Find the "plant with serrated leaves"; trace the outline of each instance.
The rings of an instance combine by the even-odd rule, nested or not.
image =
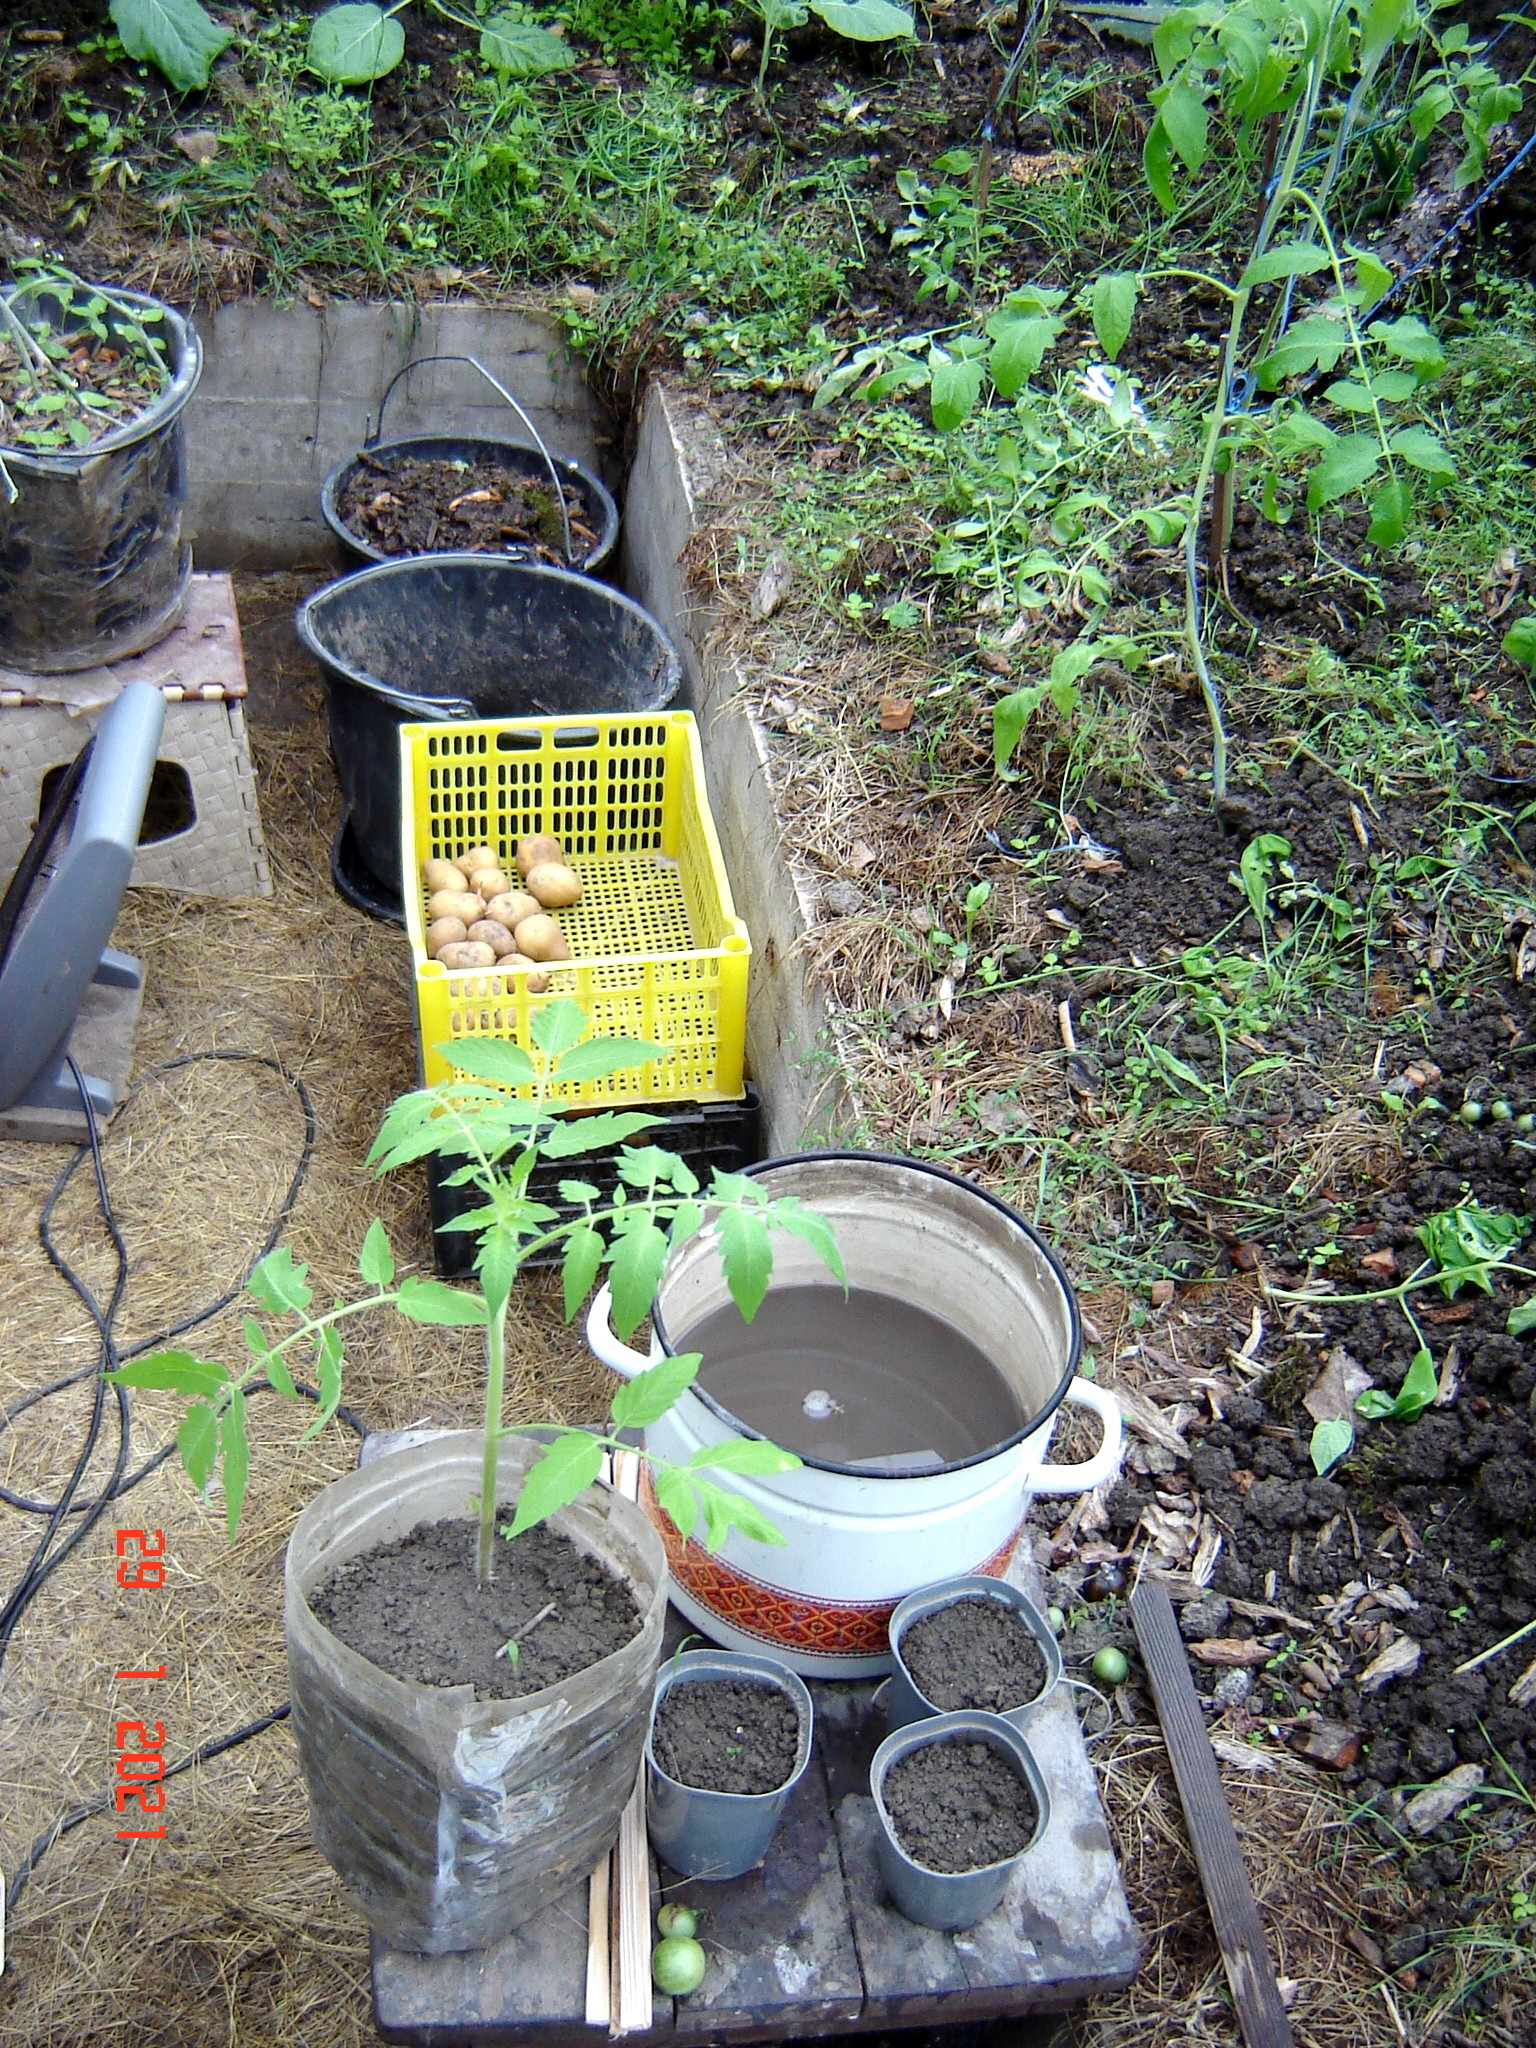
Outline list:
[[[1009,764],[1026,728],[1047,701],[1064,721],[1070,718],[1081,702],[1080,684],[1097,662],[1112,660],[1132,669],[1145,665],[1145,652],[1132,637],[1112,634],[1103,638],[1082,637],[1054,653],[1048,678],[1009,693],[993,706],[992,721],[995,771],[1006,780],[1017,779]]]
[[[762,47],[755,92],[761,99],[776,35],[804,26],[811,12],[835,32],[851,40],[870,43],[910,40],[915,34],[911,10],[896,5],[890,0],[748,0],[748,5],[763,23]]]
[[[246,1288],[260,1311],[298,1317],[297,1326],[279,1336],[253,1315],[243,1325],[251,1361],[239,1372],[176,1348],[133,1362],[107,1375],[121,1385],[171,1391],[189,1398],[176,1438],[183,1465],[200,1492],[221,1469],[231,1542],[240,1522],[250,1462],[245,1406],[252,1391],[269,1388],[285,1399],[302,1398],[291,1360],[312,1353],[318,1388],[318,1411],[303,1440],[313,1438],[338,1410],[342,1389],[344,1324],[386,1306],[410,1323],[483,1329],[487,1361],[476,1567],[482,1586],[493,1576],[498,1444],[507,1435],[506,1326],[513,1285],[529,1257],[561,1250],[565,1317],[572,1319],[607,1266],[615,1328],[627,1338],[646,1316],[670,1250],[706,1229],[714,1238],[731,1298],[749,1323],[765,1297],[773,1267],[772,1233],[785,1231],[810,1243],[840,1283],[845,1275],[829,1223],[793,1197],[771,1198],[755,1179],[716,1170],[707,1193],[685,1161],[669,1151],[626,1142],[660,1120],[639,1110],[564,1116],[549,1106],[553,1086],[592,1082],[668,1057],[667,1047],[623,1037],[592,1037],[581,1005],[560,999],[538,1009],[531,1024],[532,1052],[499,1040],[465,1040],[442,1049],[458,1070],[455,1079],[399,1098],[387,1112],[368,1160],[381,1173],[431,1157],[447,1166],[446,1185],[474,1190],[480,1202],[446,1227],[477,1236],[476,1290],[398,1272],[383,1223],[371,1222],[359,1253],[359,1273],[371,1292],[317,1313],[306,1268],[281,1246],[254,1267]],[[670,1356],[618,1388],[606,1432],[560,1429],[523,1480],[513,1520],[500,1533],[513,1539],[576,1499],[599,1475],[605,1451],[626,1448],[616,1432],[647,1427],[662,1417],[698,1375],[700,1354]],[[780,1544],[783,1536],[748,1500],[716,1483],[713,1474],[772,1475],[798,1467],[797,1456],[757,1437],[701,1448],[685,1467],[673,1467],[646,1452],[658,1500],[684,1539],[703,1521],[706,1545],[715,1550],[733,1526],[755,1541]],[[536,1166],[623,1146],[612,1196],[577,1178],[559,1183],[564,1216],[528,1193]]]

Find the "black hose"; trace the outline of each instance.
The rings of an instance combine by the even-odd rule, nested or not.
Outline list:
[[[85,1116],[87,1143],[76,1150],[57,1178],[39,1219],[39,1235],[50,1262],[87,1309],[99,1335],[98,1360],[32,1391],[0,1414],[0,1436],[39,1403],[93,1377],[94,1393],[85,1438],[61,1494],[54,1500],[35,1500],[0,1486],[0,1500],[15,1510],[47,1519],[27,1566],[0,1608],[0,1664],[18,1623],[50,1575],[80,1545],[106,1509],[161,1466],[176,1450],[174,1438],[129,1474],[127,1466],[131,1429],[131,1389],[114,1382],[118,1441],[111,1477],[95,1496],[75,1498],[100,1440],[109,1384],[104,1375],[127,1360],[144,1355],[214,1317],[239,1296],[255,1266],[274,1249],[306,1179],[318,1130],[313,1104],[303,1081],[270,1056],[247,1051],[215,1050],[180,1056],[147,1070],[125,1099],[125,1107],[155,1078],[207,1060],[250,1061],[274,1071],[296,1094],[304,1116],[304,1136],[298,1160],[272,1226],[240,1280],[213,1302],[124,1350],[118,1350],[112,1329],[131,1275],[131,1263],[111,1204],[94,1111],[78,1065],[68,1058]],[[90,1156],[101,1218],[115,1253],[114,1281],[105,1309],[56,1245],[50,1228],[56,1207],[79,1165]],[[111,1805],[115,1790],[111,1789],[68,1812],[37,1837],[6,1890],[6,1907],[13,1905],[41,1857],[58,1838]],[[286,1702],[265,1715],[205,1744],[167,1769],[165,1777],[174,1776],[264,1731],[291,1712]],[[62,796],[60,783],[33,838],[46,849],[74,793]],[[41,854],[24,887],[20,868],[0,914],[22,901],[41,863]],[[353,1410],[339,1406],[335,1414],[361,1437],[367,1428]],[[79,1524],[61,1544],[55,1539],[69,1516],[79,1516]],[[318,1403],[318,1390],[295,1381],[299,1394]],[[88,747],[69,771],[77,787]],[[274,1391],[266,1383],[250,1393]]]

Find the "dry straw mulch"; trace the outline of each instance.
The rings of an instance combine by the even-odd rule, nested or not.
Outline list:
[[[120,1845],[108,1814],[86,1821],[47,1851],[11,1915],[0,1997],[0,2041],[36,2048],[231,2043],[333,2048],[370,2039],[366,1930],[312,1844],[291,1736],[284,1723],[166,1785],[165,1842]],[[285,1236],[324,1297],[357,1286],[355,1252],[370,1216],[383,1216],[402,1261],[431,1270],[425,1186],[416,1174],[378,1184],[362,1162],[388,1100],[416,1082],[407,956],[402,935],[351,910],[331,890],[327,851],[338,808],[317,684],[286,624],[298,589],[291,579],[248,580],[239,589],[251,671],[253,742],[276,892],[270,902],[224,903],[143,892],[129,896],[113,942],[145,960],[147,991],[134,1075],[189,1052],[249,1050],[275,1060],[308,1089],[317,1123],[313,1154]],[[0,1670],[0,1868],[9,1878],[39,1833],[111,1782],[115,1719],[162,1721],[168,1762],[269,1711],[287,1697],[281,1626],[281,1556],[291,1524],[318,1487],[353,1464],[357,1438],[338,1422],[301,1449],[311,1414],[267,1397],[252,1403],[253,1471],[238,1547],[229,1548],[219,1500],[205,1508],[174,1459],[113,1507],[29,1607]],[[304,1147],[305,1120],[295,1088],[267,1065],[204,1060],[147,1080],[104,1137],[105,1172],[132,1266],[116,1334],[130,1346],[236,1287],[275,1219]],[[96,1357],[93,1324],[40,1248],[37,1218],[68,1153],[0,1145],[0,1408]],[[482,1368],[472,1333],[408,1328],[388,1314],[353,1325],[343,1399],[371,1427],[475,1422]],[[545,1281],[524,1287],[511,1341],[523,1375],[514,1418],[588,1420],[603,1410],[602,1379]],[[11,1490],[52,1499],[73,1465],[89,1419],[90,1381],[28,1411],[0,1441],[0,1477]],[[103,1301],[113,1276],[87,1165],[72,1178],[54,1214],[55,1243]],[[165,1531],[170,1565],[163,1591],[118,1589],[113,1535],[129,1526]],[[132,1466],[170,1438],[178,1409],[171,1397],[141,1393],[133,1397]],[[17,1581],[44,1523],[0,1506],[0,1585]],[[235,1362],[244,1352],[238,1303],[183,1340],[205,1355]],[[111,1406],[82,1494],[109,1475],[118,1442]],[[119,1680],[116,1672],[165,1664],[165,1682]]]

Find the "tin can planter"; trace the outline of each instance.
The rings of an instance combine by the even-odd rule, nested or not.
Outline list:
[[[1041,1772],[1027,1741],[1013,1724],[999,1716],[968,1711],[945,1714],[909,1725],[888,1735],[876,1751],[869,1780],[877,1818],[877,1852],[883,1879],[898,1910],[915,1923],[945,1931],[957,1931],[974,1925],[1000,1904],[1017,1866],[1041,1838],[1049,1822],[1049,1799]],[[971,1753],[979,1748],[990,1751],[1018,1787],[1023,1812],[1033,1807],[1034,1825],[1018,1848],[967,1868],[942,1870],[916,1860],[898,1833],[899,1820],[893,1812],[892,1772],[909,1759],[946,1746],[962,1753],[968,1766],[974,1763]]]
[[[1002,1579],[970,1574],[913,1593],[895,1608],[889,1628],[894,1670],[886,1692],[887,1725],[891,1731],[943,1713],[962,1710],[994,1712],[1023,1729],[1029,1715],[1047,1699],[1061,1679],[1063,1667],[1059,1644],[1043,1614],[1021,1590]],[[904,1653],[903,1644],[920,1623],[938,1620],[954,1609],[985,1602],[1004,1612],[1015,1628],[1026,1630],[1039,1660],[1039,1670],[1027,1652],[1020,1659],[1023,1690],[1010,1699],[1007,1635],[990,1644],[972,1684],[992,1696],[964,1698],[971,1672],[954,1644],[948,1645],[950,1669],[942,1683],[926,1682],[944,1696],[935,1699]]]
[[[622,1647],[560,1681],[514,1697],[481,1698],[471,1684],[438,1685],[395,1677],[337,1637],[310,1604],[336,1571],[423,1525],[459,1517],[480,1481],[482,1446],[479,1432],[455,1432],[381,1458],[326,1487],[297,1520],[285,1561],[285,1625],[293,1727],[308,1793],[312,1836],[376,1934],[392,1948],[433,1954],[488,1947],[541,1910],[560,1889],[584,1876],[613,1843],[640,1764],[666,1609],[666,1574],[661,1544],[642,1513],[613,1489],[596,1485],[549,1521],[552,1528],[630,1587],[638,1629]],[[542,1445],[512,1436],[499,1447],[500,1498],[512,1500]]]
[[[778,1658],[751,1653],[707,1651],[687,1653],[671,1658],[657,1676],[647,1745],[649,1833],[658,1856],[682,1876],[714,1882],[737,1876],[761,1865],[787,1802],[810,1763],[814,1713],[809,1692],[798,1676]],[[658,1718],[669,1696],[687,1689],[743,1684],[776,1692],[793,1706],[796,1722],[793,1763],[781,1784],[758,1793],[720,1790],[685,1783],[657,1759]],[[675,1756],[667,1756],[675,1771],[679,1767]]]

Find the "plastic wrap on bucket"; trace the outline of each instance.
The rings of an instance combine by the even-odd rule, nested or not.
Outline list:
[[[553,1519],[556,1527],[631,1583],[642,1615],[640,1631],[625,1647],[560,1684],[520,1699],[477,1701],[472,1686],[441,1688],[395,1679],[343,1644],[314,1617],[306,1597],[338,1564],[427,1521],[463,1516],[480,1478],[480,1437],[463,1431],[382,1458],[328,1487],[299,1518],[287,1552],[285,1614],[293,1718],[316,1844],[347,1884],[372,1929],[393,1948],[432,1953],[487,1947],[547,1905],[562,1888],[585,1875],[613,1842],[643,1754],[666,1605],[664,1556],[659,1540],[639,1508],[608,1488],[593,1488]],[[500,1447],[503,1498],[510,1500],[543,1446],[514,1437]]]
[[[191,550],[180,539],[187,494],[183,412],[201,374],[201,346],[190,324],[172,309],[144,294],[114,290],[113,296],[138,310],[158,312],[157,332],[164,336],[172,379],[148,411],[82,450],[28,451],[7,447],[0,451],[19,495],[8,506],[0,489],[0,662],[34,673],[68,672],[120,660],[154,645],[176,625],[191,575]],[[58,318],[61,302],[56,293],[21,286],[21,292]]]

